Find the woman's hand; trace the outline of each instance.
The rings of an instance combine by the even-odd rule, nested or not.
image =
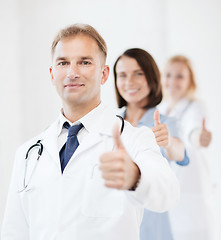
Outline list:
[[[166,148],[169,146],[170,140],[169,142],[170,137],[168,129],[166,124],[164,124],[160,123],[160,117],[159,112],[157,109],[154,114],[154,127],[152,129],[153,132],[158,145],[161,147]]]
[[[212,139],[212,135],[211,132],[206,129],[205,120],[205,118],[203,118],[202,125],[202,129],[200,134],[200,138],[199,140],[200,142],[200,146],[204,147],[208,147]]]
[[[164,148],[166,153],[167,159],[177,161],[181,161],[184,159],[185,153],[184,155],[185,149],[183,142],[179,139],[175,137],[171,137],[169,133],[169,131],[167,125],[165,124],[160,123],[160,117],[159,112],[157,109],[154,114],[154,125],[155,125],[152,129],[153,132],[155,136],[156,141],[159,146]]]

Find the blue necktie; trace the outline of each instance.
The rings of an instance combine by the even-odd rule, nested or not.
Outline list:
[[[79,145],[78,138],[77,140],[77,135],[79,131],[83,126],[83,124],[75,125],[71,127],[70,128],[70,124],[67,122],[65,122],[64,125],[64,127],[68,129],[68,135],[66,143],[64,144],[59,153],[61,164],[61,169],[63,174],[64,169],[66,166],[68,162]]]

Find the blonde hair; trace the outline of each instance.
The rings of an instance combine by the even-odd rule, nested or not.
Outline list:
[[[187,93],[187,97],[190,99],[194,99],[196,90],[197,88],[195,77],[191,61],[186,57],[182,55],[178,55],[171,57],[167,62],[166,67],[169,64],[176,63],[180,63],[184,64],[187,68],[189,72],[190,81],[190,85],[189,85]]]
[[[87,24],[74,24],[60,30],[55,37],[52,43],[51,48],[51,56],[53,57],[55,49],[59,41],[60,41],[65,38],[67,38],[74,37],[74,36],[82,34],[87,35],[94,39],[96,41],[99,48],[103,54],[104,56],[104,61],[106,61],[107,51],[107,46],[104,40],[98,32],[91,26]]]

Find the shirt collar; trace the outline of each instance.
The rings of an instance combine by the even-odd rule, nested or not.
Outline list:
[[[63,128],[64,123],[67,122],[72,126],[74,124],[70,122],[63,114],[63,109],[61,109],[59,116],[58,131],[58,137],[60,135]]]
[[[98,120],[100,117],[105,107],[106,106],[102,103],[99,104],[99,105],[88,113],[79,120],[84,126],[88,132],[91,132],[99,130],[99,127],[97,130],[97,124]]]
[[[101,112],[104,110],[105,106],[103,103],[100,103],[97,107],[92,110],[80,119],[77,121],[73,123],[66,118],[63,114],[63,109],[61,109],[59,116],[58,132],[58,136],[60,135],[63,127],[64,122],[68,122],[71,126],[76,125],[80,123],[82,123],[83,124],[85,129],[89,132],[91,132],[97,129],[96,126],[97,120]]]

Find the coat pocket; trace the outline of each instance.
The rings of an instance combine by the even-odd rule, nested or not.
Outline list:
[[[105,187],[101,174],[97,163],[97,165],[94,165],[92,169],[91,169],[85,184],[84,191],[82,206],[82,214],[88,217],[108,217],[106,218],[120,217],[123,213],[123,207],[124,195],[123,191],[115,189],[113,189]]]

